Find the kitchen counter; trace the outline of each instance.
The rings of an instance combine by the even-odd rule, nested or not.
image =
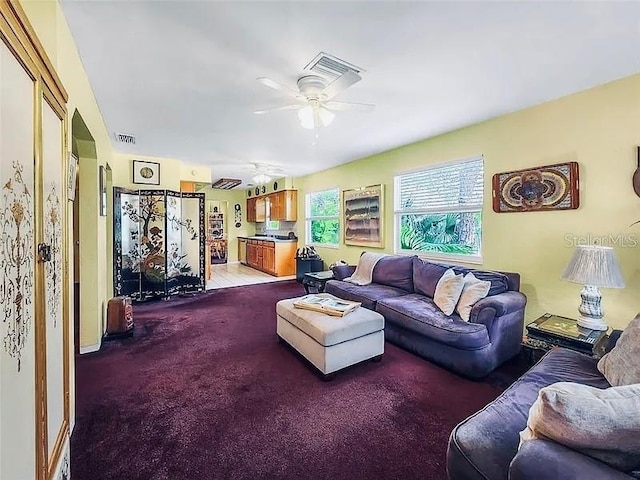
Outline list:
[[[278,238],[270,236],[239,236],[236,238],[243,239],[254,240],[267,241],[281,243],[287,243],[296,242],[297,244],[298,239],[296,238],[291,239],[287,238]]]

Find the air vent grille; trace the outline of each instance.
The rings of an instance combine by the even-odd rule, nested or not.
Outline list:
[[[128,144],[136,144],[136,139],[134,135],[121,133],[114,133],[115,138],[116,142]]]
[[[212,188],[217,189],[230,190],[241,184],[241,180],[235,179],[221,178],[212,184]]]
[[[305,70],[309,70],[319,74],[331,80],[334,80],[341,76],[349,70],[359,73],[363,71],[363,69],[347,62],[334,56],[321,51],[311,62],[304,67]]]

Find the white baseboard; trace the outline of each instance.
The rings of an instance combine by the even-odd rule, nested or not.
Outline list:
[[[228,261],[227,264],[238,264],[241,262],[239,261]]]
[[[80,354],[85,354],[92,353],[98,351],[101,347],[101,342],[99,342],[99,343],[86,346],[81,346],[79,350],[80,350]]]

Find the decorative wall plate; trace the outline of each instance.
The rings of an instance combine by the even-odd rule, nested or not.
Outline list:
[[[492,181],[493,197],[493,210],[498,213],[575,209],[579,208],[579,167],[577,162],[562,163],[509,172],[495,174]]]

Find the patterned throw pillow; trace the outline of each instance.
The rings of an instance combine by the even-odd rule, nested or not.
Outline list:
[[[453,269],[448,269],[441,277],[436,286],[434,297],[433,299],[435,303],[445,315],[450,316],[453,312],[462,292],[464,281],[464,277],[462,274],[456,275]]]
[[[456,307],[456,311],[463,321],[469,321],[471,311],[473,307],[478,301],[487,296],[491,287],[491,282],[477,279],[472,273],[468,273],[464,276],[463,289]]]
[[[521,443],[538,438],[549,439],[608,464],[616,469],[628,472],[640,468],[640,389],[640,384],[602,389],[571,382],[560,382],[541,388],[537,399],[530,409],[526,429],[520,433]]]
[[[601,358],[597,365],[598,369],[612,386],[618,386],[636,384],[640,384],[640,314],[626,327],[612,350]]]

